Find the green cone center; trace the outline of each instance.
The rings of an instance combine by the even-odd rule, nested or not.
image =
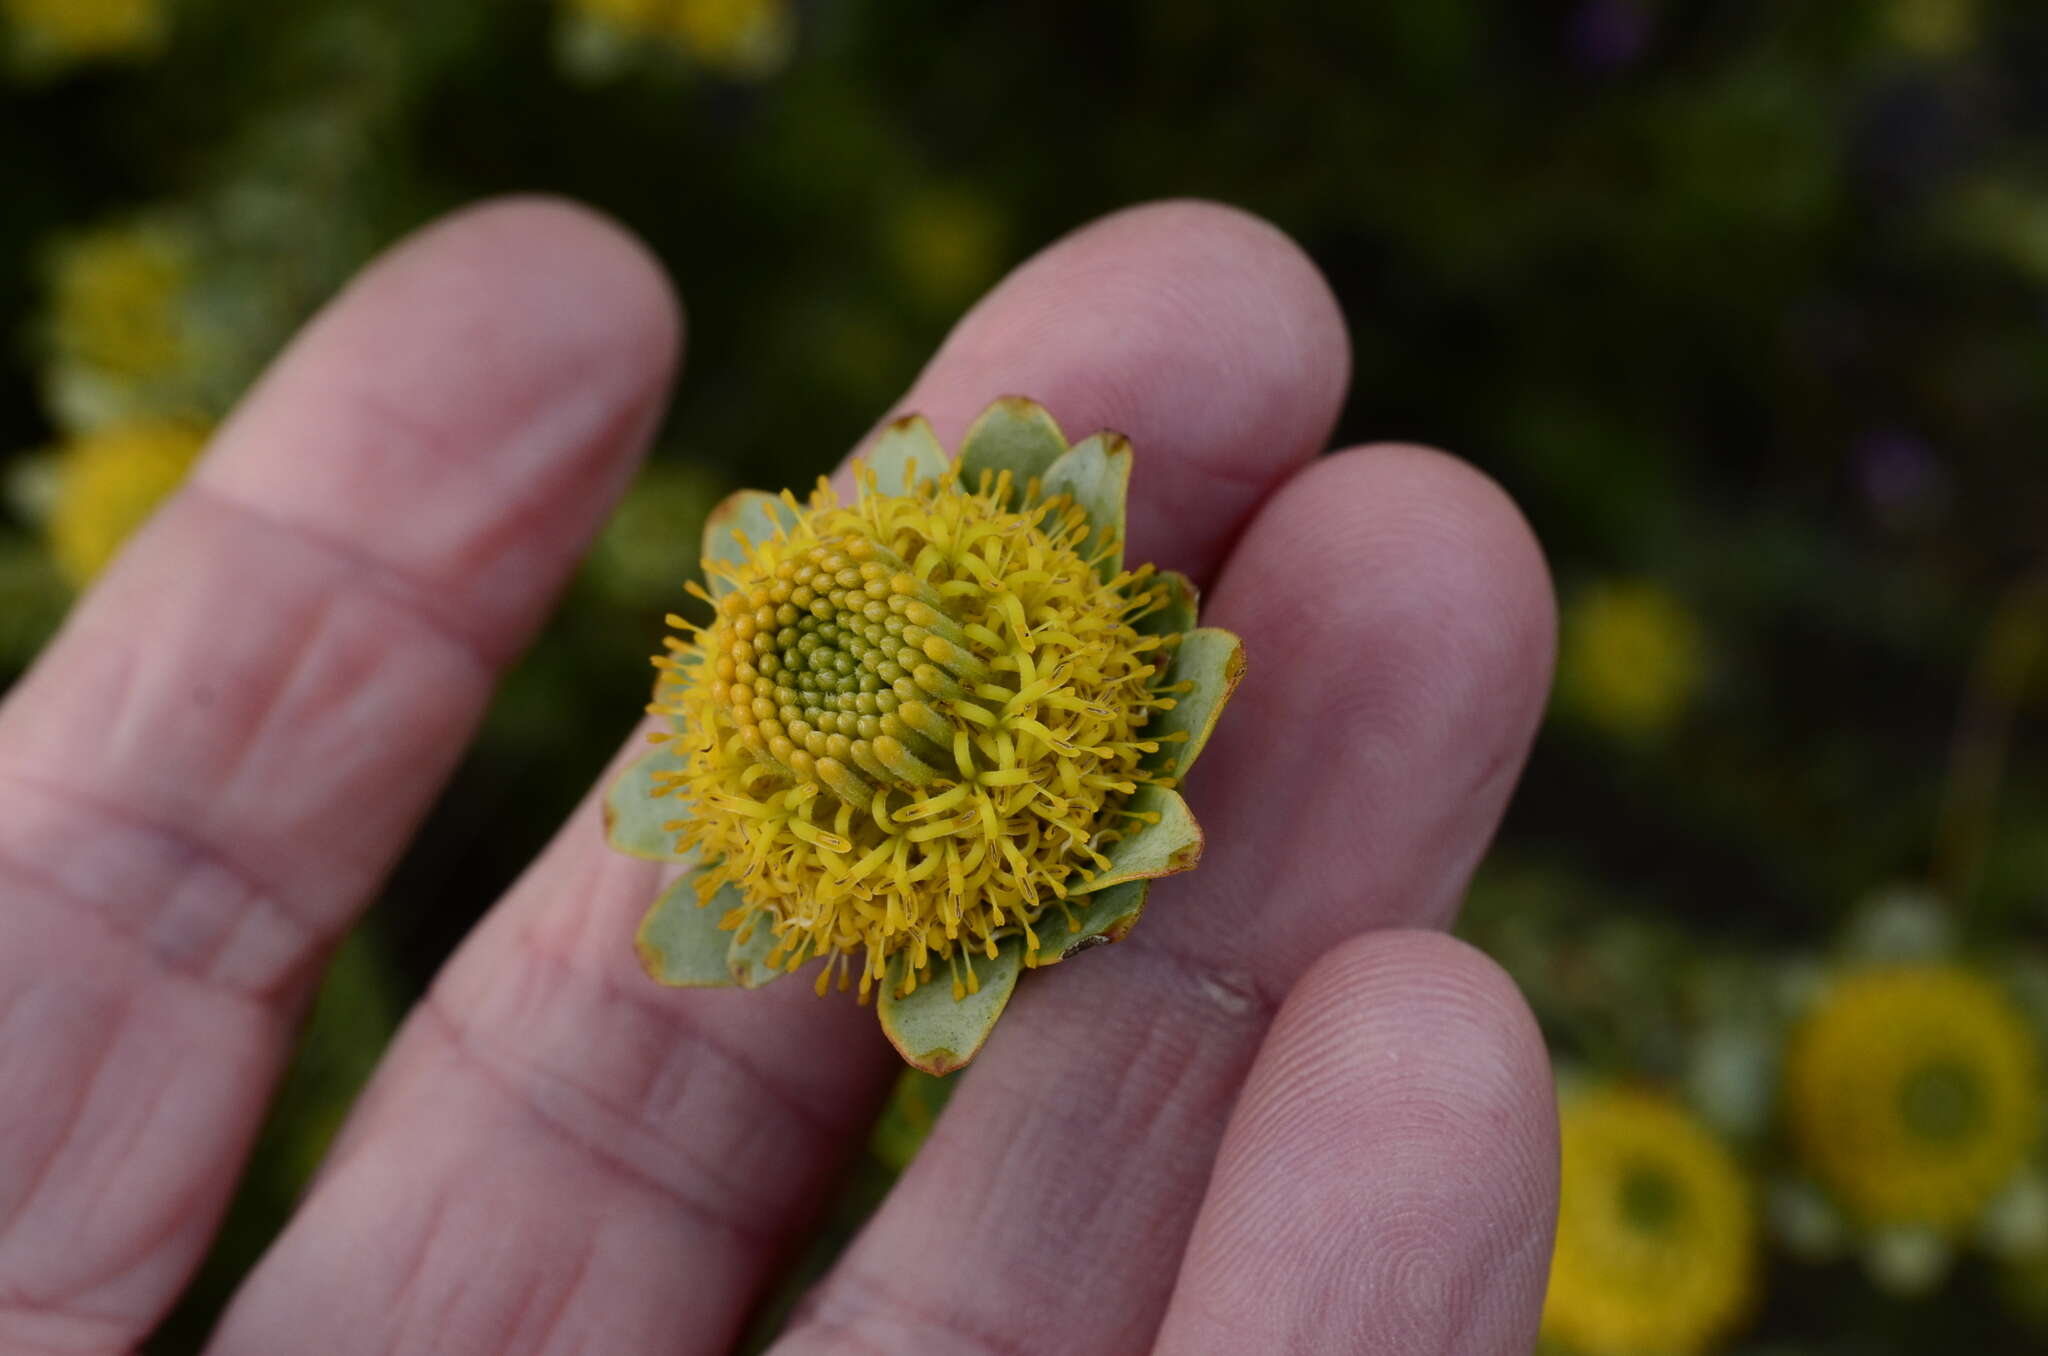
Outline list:
[[[1630,1167],[1623,1176],[1619,1193],[1619,1202],[1622,1216],[1632,1228],[1645,1233],[1665,1233],[1675,1224],[1683,1210],[1683,1194],[1677,1182],[1661,1166],[1639,1163]]]
[[[1900,1112],[1908,1129],[1920,1139],[1948,1144],[1972,1135],[1984,1124],[1986,1110],[1983,1087],[1973,1071],[1953,1061],[1933,1061],[1916,1069],[1901,1083]]]

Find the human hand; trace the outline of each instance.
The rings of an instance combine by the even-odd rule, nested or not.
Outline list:
[[[1556,1148],[1543,1044],[1511,983],[1477,953],[1440,935],[1506,802],[1544,701],[1554,622],[1543,559],[1515,509],[1488,480],[1437,452],[1380,445],[1318,459],[1349,381],[1344,322],[1312,265],[1271,227],[1218,207],[1169,203],[1100,221],[1025,264],[962,322],[906,397],[950,445],[993,396],[1028,394],[1071,430],[1120,429],[1157,468],[1133,479],[1130,559],[1185,571],[1210,589],[1203,618],[1242,634],[1252,666],[1188,793],[1210,843],[1199,871],[1164,882],[1129,940],[1025,984],[924,1149],[776,1351],[1521,1353],[1532,1344],[1549,1246]],[[215,1228],[320,967],[448,773],[490,692],[626,480],[661,407],[678,344],[676,310],[653,263],[612,228],[561,204],[516,201],[467,212],[397,249],[331,306],[254,390],[181,492],[139,536],[0,710],[0,1352],[131,1351],[172,1304]],[[214,1340],[219,1353],[727,1351],[874,1112],[898,1062],[869,1019],[799,983],[754,992],[661,990],[640,973],[631,938],[660,869],[610,852],[591,799],[460,949],[409,1021],[294,1221],[247,1283]]]

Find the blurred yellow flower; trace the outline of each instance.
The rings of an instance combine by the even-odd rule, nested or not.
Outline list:
[[[1562,1182],[1556,1248],[1542,1322],[1544,1338],[1582,1356],[1680,1356],[1705,1350],[1728,1333],[1750,1306],[1757,1236],[1749,1193],[1735,1160],[1716,1138],[1678,1104],[1659,1095],[1610,1086],[1567,1099],[1561,1110]]]
[[[1904,49],[1923,56],[1948,57],[1960,54],[1974,45],[1979,34],[1980,20],[1976,0],[1892,0],[1885,17],[1890,36]]]
[[[666,40],[701,65],[731,75],[757,77],[772,73],[787,60],[793,41],[793,16],[787,0],[566,0],[573,17],[590,21],[619,35]]]
[[[1004,257],[1004,219],[988,201],[969,192],[928,186],[913,193],[889,195],[890,215],[886,225],[889,247],[904,278],[922,300],[936,308],[952,309],[975,296],[995,278]]]
[[[59,451],[56,497],[46,527],[53,556],[65,578],[75,587],[83,588],[107,565],[127,538],[180,483],[203,447],[204,433],[189,425],[174,422],[128,425],[75,440]]]
[[[571,0],[571,8],[583,15],[631,31],[647,33],[659,30],[663,13],[667,7],[667,0]]]
[[[35,56],[61,62],[139,54],[153,50],[165,36],[166,16],[161,0],[0,0],[0,10],[20,45]]]
[[[1794,1146],[1808,1170],[1866,1225],[1928,1227],[1953,1233],[1968,1225],[2023,1164],[2038,1139],[2042,1092],[2037,1042],[2016,1005],[1992,981],[1957,964],[1925,963],[1871,967],[1838,980],[1791,1035],[1785,1075],[1786,1108]]]
[[[56,253],[51,292],[51,338],[58,363],[83,365],[110,379],[136,381],[159,376],[177,367],[185,352],[178,310],[190,280],[191,262],[185,243],[172,232],[147,225],[117,225],[84,232],[61,245]]]
[[[1704,647],[1700,626],[1682,600],[1662,586],[1646,581],[1607,581],[1588,588],[1565,611],[1561,629],[1557,687],[1559,704],[1585,721],[1626,739],[1652,738],[1669,729],[1683,713],[1701,681]]]
[[[782,0],[671,0],[671,26],[687,50],[703,64],[733,74],[763,76],[780,67],[788,56],[792,37],[789,8]]]

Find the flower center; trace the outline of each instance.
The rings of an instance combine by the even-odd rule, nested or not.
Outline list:
[[[984,625],[956,623],[936,589],[875,542],[854,539],[818,543],[778,564],[772,576],[721,601],[731,643],[717,663],[714,692],[749,751],[801,782],[815,782],[852,806],[865,807],[877,787],[925,787],[958,762],[956,744],[996,716],[974,696],[1007,705],[1017,686],[996,682],[988,659],[1012,647]]]
[[[1954,1060],[1935,1060],[1914,1069],[1901,1083],[1899,1109],[1906,1125],[1919,1139],[1950,1144],[1976,1132],[1983,1122],[1986,1110],[1983,1089],[1972,1071]]]
[[[1623,1174],[1619,1194],[1621,1214],[1631,1228],[1643,1233],[1664,1234],[1674,1225],[1682,1211],[1683,1197],[1678,1185],[1669,1173],[1660,1166],[1637,1162]]]

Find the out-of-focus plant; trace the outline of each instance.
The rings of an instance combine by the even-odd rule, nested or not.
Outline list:
[[[1748,1316],[1755,1301],[1759,1256],[1752,1190],[1733,1154],[1677,1101],[1649,1090],[1613,1084],[1574,1086],[1568,1079],[1561,1091],[1561,1191],[1557,1240],[1541,1327],[1548,1346],[1574,1356],[1635,1356],[1650,1352],[1687,1356],[1715,1349]]]
[[[1811,1255],[1824,1256],[1855,1245],[1880,1285],[1910,1295],[1938,1286],[1959,1247],[1974,1244],[2011,1259],[2048,1248],[2048,1186],[2040,1165],[2044,1096],[2041,1027],[1994,967],[1955,953],[1934,899],[1893,894],[1865,911],[1840,960],[1812,983],[1813,991],[1787,1032],[1783,1074],[1783,1125],[1796,1180],[1777,1189],[1779,1223],[1790,1244]]]
[[[54,491],[45,528],[52,555],[61,573],[75,590],[84,588],[113,558],[128,538],[183,480],[205,444],[205,431],[191,424],[178,422],[150,422],[114,426],[70,440],[55,453]]]
[[[1677,594],[1648,581],[1603,581],[1589,586],[1566,608],[1562,618],[1556,691],[1561,711],[1624,740],[1648,740],[1664,735],[1676,725],[1701,684],[1705,660],[1703,629]]]
[[[17,69],[31,76],[48,76],[78,64],[145,57],[159,51],[168,34],[169,16],[166,0],[0,0],[0,21],[4,21],[4,36]]]
[[[562,0],[564,11],[560,49],[565,66],[581,78],[607,79],[628,69],[651,48],[667,50],[689,64],[730,79],[760,79],[773,74],[788,61],[795,38],[795,15],[787,0]]]

